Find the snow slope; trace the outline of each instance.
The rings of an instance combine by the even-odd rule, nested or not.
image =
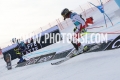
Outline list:
[[[14,68],[17,61],[18,61],[17,59],[13,61],[12,60],[13,68],[13,69],[8,71],[6,68],[6,64],[3,59],[0,59],[0,80],[119,80],[120,78],[120,68],[119,70],[120,64],[120,49],[117,49],[108,51],[94,52],[80,55],[69,60],[62,64],[55,66],[54,66],[49,63],[54,62],[57,60],[53,61],[46,62],[44,63],[31,65],[19,68]],[[103,15],[99,13],[99,11],[92,12],[95,18],[95,24],[89,27],[105,26],[104,27],[87,30],[90,32],[99,32],[120,32],[120,19],[119,17],[115,15],[114,10],[115,12],[118,8],[114,1],[115,0],[113,0],[111,1],[105,5],[106,13],[111,17],[114,24],[114,26],[111,26],[110,22],[107,20],[108,25],[107,29],[104,24]],[[55,51],[58,52],[64,50],[72,48],[72,45],[70,44],[66,44],[63,43],[59,44],[54,44],[40,50],[27,55],[27,57],[32,57],[37,56],[43,54],[48,54],[46,53],[51,52]],[[66,32],[71,33],[73,28],[74,28],[74,25],[71,24],[71,22],[69,23],[70,27],[65,27],[65,29],[63,30],[60,31],[62,32]],[[120,34],[109,34],[109,38],[111,39],[114,38]],[[110,8],[112,4],[113,7],[114,5],[114,8]]]
[[[11,70],[7,71],[6,69],[2,69],[0,71],[0,80],[119,80],[120,78],[120,69],[119,71],[120,63],[119,65],[120,57],[120,53],[119,55],[120,49],[116,49],[116,50],[105,51],[89,53],[80,55],[69,60],[62,64],[55,66],[49,64],[54,61],[51,61],[40,64],[32,65],[20,68],[18,68]],[[4,68],[5,67],[0,65],[2,67],[0,68]]]

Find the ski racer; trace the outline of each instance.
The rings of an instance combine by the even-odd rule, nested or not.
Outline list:
[[[20,59],[17,64],[27,61],[24,59],[23,60],[23,56],[22,58],[24,51],[25,53],[25,45],[24,47],[23,43],[22,43],[18,45],[14,50],[18,58]]]
[[[83,33],[87,31],[86,28],[85,20],[82,18],[82,15],[78,15],[77,13],[72,13],[74,12],[68,11],[70,10],[66,8],[62,10],[61,15],[63,16],[64,20],[68,18],[70,18],[75,26],[76,26],[73,31],[76,33],[74,34],[79,34]],[[84,49],[84,48],[81,43],[80,44],[77,40],[76,46],[75,43],[74,44],[72,40],[71,42],[72,44],[76,50],[78,50],[77,45],[80,49],[78,54],[82,53]],[[75,37],[78,39],[78,35]]]
[[[76,27],[74,28],[74,32],[77,33],[81,33],[86,31],[86,28],[85,21],[82,17],[82,15],[78,15],[77,13],[72,13],[74,12],[68,11],[70,10],[66,8],[62,10],[64,11],[61,12],[61,14],[64,18],[65,21],[66,18],[70,18]]]

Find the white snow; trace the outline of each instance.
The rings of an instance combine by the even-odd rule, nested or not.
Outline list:
[[[116,49],[116,50],[105,51],[97,52],[82,54],[67,61],[62,64],[53,66],[49,64],[54,61],[44,62],[46,63],[32,65],[24,67],[19,68],[15,68],[11,70],[6,70],[4,62],[1,60],[2,65],[0,65],[0,80],[119,80],[120,78],[120,69],[119,71],[120,63],[119,65],[120,56],[119,51],[120,53],[120,49]]]
[[[49,63],[54,62],[54,61],[44,62],[45,63],[36,64],[18,68],[14,68],[16,63],[17,63],[18,59],[12,61],[13,66],[14,65],[12,70],[7,70],[6,68],[6,64],[3,59],[0,59],[0,80],[119,80],[120,78],[120,56],[120,49],[116,49],[114,50],[104,51],[88,53],[86,54],[82,54],[71,59],[59,65],[56,65],[54,66]],[[90,12],[90,16],[92,14],[95,19],[95,24],[90,26],[91,27],[95,27],[104,26],[104,27],[92,29],[87,30],[90,32],[120,32],[120,17],[116,16],[114,12],[115,11],[119,8],[118,7],[114,1],[115,0],[111,0],[109,3],[105,4],[105,10],[112,20],[114,24],[114,26],[111,26],[111,24],[107,19],[108,26],[107,28],[105,27],[104,22],[103,16],[99,11],[95,11],[91,13]],[[72,48],[72,45],[67,43],[61,43],[59,44],[54,44],[40,50],[27,55],[25,56],[28,57],[28,58],[44,54],[47,54],[48,52],[52,52],[56,51],[57,53],[64,50]],[[72,28],[73,30],[74,26],[68,19],[69,23],[67,24],[71,27],[66,27],[64,26],[65,29],[60,31],[64,33],[65,32],[72,33]],[[120,34],[109,34],[109,39],[112,39],[118,36]],[[114,8],[113,8],[110,6],[114,6]],[[61,24],[65,25],[65,23],[63,23]],[[56,62],[56,59],[55,61]]]

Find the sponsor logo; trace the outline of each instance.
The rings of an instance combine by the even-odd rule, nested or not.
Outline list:
[[[28,61],[27,61],[26,65],[34,64],[36,61],[36,59],[34,58],[32,58]]]
[[[52,59],[53,55],[49,55],[51,56],[46,56],[39,59],[37,63],[40,63],[48,61]]]
[[[105,49],[106,50],[107,50],[113,49],[120,48],[120,35],[112,41]]]
[[[118,39],[112,46],[113,50],[115,48],[119,48],[120,46],[120,39]]]
[[[38,57],[31,58],[31,59],[27,61],[26,65],[34,64],[39,63],[40,63],[52,60],[52,59],[55,54],[55,52],[50,54],[40,56]]]

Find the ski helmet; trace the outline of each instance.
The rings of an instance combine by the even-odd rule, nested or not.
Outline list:
[[[64,11],[61,12],[61,14],[64,18],[69,12],[69,9],[66,8],[62,10]]]

